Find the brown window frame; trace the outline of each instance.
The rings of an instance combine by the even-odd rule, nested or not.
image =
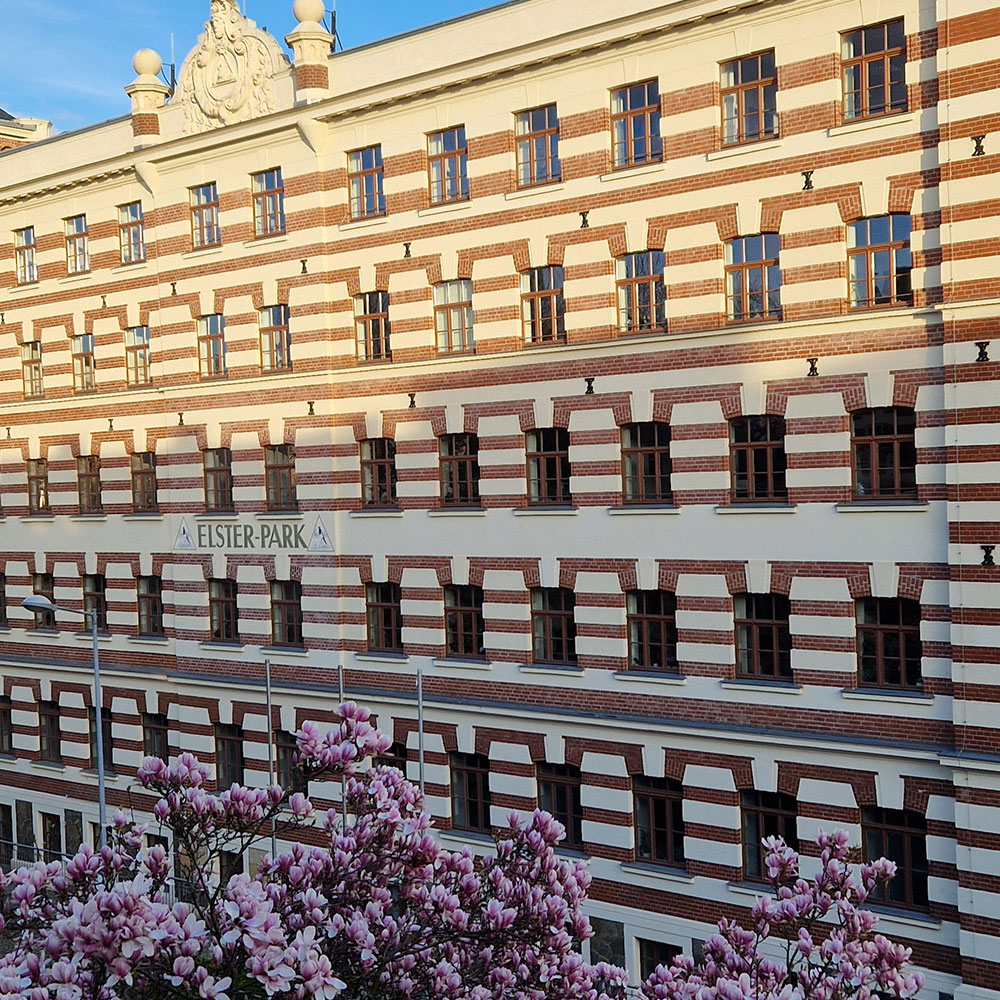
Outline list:
[[[529,269],[522,273],[521,282],[522,322],[525,343],[532,346],[566,342],[564,285],[565,277],[564,268],[559,264]]]
[[[658,87],[658,79],[653,78],[611,89],[611,117],[612,169],[621,169],[663,161],[663,143],[660,131],[661,117],[661,102]],[[635,124],[641,120],[643,124],[642,135],[636,135]],[[620,101],[622,106],[618,111],[615,107],[616,101]],[[637,88],[644,88],[644,94],[640,96]],[[639,153],[644,144],[645,152]]]
[[[873,407],[851,412],[851,444],[854,498],[859,501],[914,500],[918,498],[918,486],[916,480],[917,455],[915,442],[916,412],[908,407],[888,407]],[[892,416],[892,430],[879,432],[879,421],[887,421],[890,412]],[[891,473],[891,482],[883,486],[882,472]],[[905,420],[902,432],[899,425],[901,415]],[[870,430],[861,422],[867,419],[870,423]],[[883,464],[890,456],[892,462]]]
[[[93,392],[97,389],[96,380],[95,338],[93,334],[76,334],[72,340],[72,364],[74,393],[80,394]]]
[[[108,632],[108,621],[107,614],[108,610],[106,593],[107,589],[106,577],[102,574],[84,574],[82,578],[83,604],[83,611],[87,616],[86,620],[88,629],[92,627],[90,614],[96,612],[97,625],[98,631]]]
[[[736,678],[741,679],[758,679],[772,681],[790,681],[793,675],[791,664],[792,639],[789,625],[790,603],[786,595],[771,593],[743,593],[733,595],[735,643],[736,647]],[[767,663],[768,655],[771,659],[770,668]]]
[[[438,354],[475,353],[473,304],[472,306],[473,284],[468,278],[436,283],[433,288],[434,314],[437,348]]]
[[[539,808],[547,811],[564,826],[566,833],[558,847],[581,851],[586,849],[582,834],[583,811],[581,800],[582,775],[579,768],[570,764],[554,764],[539,761],[536,765],[536,780]]]
[[[492,834],[491,816],[490,763],[486,754],[451,752],[449,760],[450,767],[451,811],[452,829],[470,832]]]
[[[134,453],[130,454],[130,472],[133,513],[149,513],[158,511],[158,486],[156,468],[156,454],[152,451]]]
[[[299,792],[307,795],[309,782],[301,763],[296,759],[298,752],[297,741],[294,733],[279,729],[274,731],[275,749],[276,779],[278,784],[287,795]]]
[[[284,206],[284,187],[281,168],[277,167],[256,172],[251,175],[251,188],[253,208],[253,238],[263,238],[284,234],[286,230],[286,220]]]
[[[219,216],[220,206],[217,185],[215,181],[189,188],[189,199],[191,218],[191,229],[192,249],[197,250],[221,245],[222,237]],[[202,191],[211,196],[204,201],[200,201]]]
[[[298,511],[296,460],[296,451],[294,443],[264,446],[265,495],[267,510],[272,511]]]
[[[672,462],[670,451],[671,437],[671,426],[662,420],[624,424],[620,427],[621,441],[622,502],[625,505],[671,504],[673,499],[671,484]]]
[[[32,593],[47,598],[50,602],[54,602],[54,576],[50,573],[34,573],[32,577]],[[54,630],[58,628],[54,610],[37,610],[33,612],[34,616],[33,628],[39,630]]]
[[[234,724],[216,723],[214,727],[216,767],[216,785],[221,790],[227,789],[233,784],[243,785],[246,765],[244,750],[245,735],[241,726]]]
[[[5,628],[9,627],[7,603],[8,596],[7,589],[7,577],[5,572],[0,572],[0,628]],[[0,704],[2,704],[2,696],[0,696]]]
[[[782,792],[765,792],[752,789],[745,789],[740,792],[741,826],[741,839],[743,851],[743,876],[746,881],[767,882],[766,860],[768,853],[761,842],[768,836],[782,836],[788,846],[797,851],[799,847],[797,830],[798,804],[795,797]],[[752,828],[749,821],[752,817],[754,822]]]
[[[157,757],[167,762],[169,758],[169,720],[165,714],[158,713],[142,712],[143,752],[145,756]]]
[[[405,741],[394,740],[387,749],[373,758],[374,766],[390,766],[399,769],[405,777],[407,772],[408,751]]]
[[[551,103],[515,113],[514,141],[515,145],[517,186],[522,189],[561,181],[561,163],[558,150],[560,134],[560,127],[556,103]]]
[[[730,497],[732,504],[773,503],[787,504],[787,457],[785,448],[786,424],[783,416],[772,414],[752,414],[729,419],[729,430],[731,486]]]
[[[42,363],[43,351],[42,341],[28,341],[21,345],[21,353],[23,388],[24,398],[42,398],[44,394],[44,384]]]
[[[39,858],[46,864],[65,862],[63,850],[63,817],[61,813],[39,812],[42,845]]]
[[[627,334],[646,333],[664,333],[668,331],[666,312],[666,288],[664,280],[665,254],[662,250],[646,250],[622,255],[616,259],[616,295],[619,332]],[[643,313],[649,313],[644,320]]]
[[[569,455],[570,438],[567,429],[554,428],[539,428],[526,432],[525,439],[526,458],[527,504],[531,506],[572,506],[571,477],[572,471]]]
[[[401,589],[398,583],[387,582],[370,582],[365,585],[367,650],[377,653],[400,654],[404,653],[401,616]]]
[[[13,730],[12,701],[10,696],[0,696],[0,755],[10,757],[15,756],[13,740]]]
[[[162,578],[158,576],[138,576],[136,580],[137,604],[137,635],[148,637],[165,637],[163,600],[162,597]]]
[[[720,103],[722,118],[722,146],[728,146],[752,143],[779,137],[779,121],[776,109],[777,77],[775,53],[772,48],[720,63]],[[732,82],[726,82],[728,72]],[[753,121],[753,127],[747,127]]]
[[[530,593],[532,651],[532,663],[576,666],[578,662],[576,648],[575,593],[568,588],[556,587],[534,587]]]
[[[359,442],[362,493],[361,500],[362,507],[393,508],[397,506],[397,497],[396,444],[393,438],[369,438]],[[381,451],[385,454],[375,454]]]
[[[293,370],[289,321],[290,317],[289,307],[283,303],[261,309],[258,316],[261,348],[261,368],[262,372],[289,371]]]
[[[89,227],[85,213],[63,219],[66,256],[66,276],[89,273],[91,269],[91,264],[89,242]],[[70,228],[78,222],[82,224],[80,228]]]
[[[676,595],[671,592],[662,590],[631,590],[626,593],[626,625],[628,637],[628,671],[667,673],[678,673],[679,667],[677,656]],[[659,650],[659,657],[654,655],[654,650]]]
[[[480,487],[480,468],[478,460],[479,446],[478,435],[469,433],[439,435],[439,465],[441,496],[441,505],[445,507],[477,507],[481,506]]]
[[[29,226],[14,231],[15,257],[15,284],[20,285],[36,284],[39,279],[37,263],[37,243],[34,226]]]
[[[199,375],[201,379],[206,380],[225,378],[228,374],[227,359],[227,348],[225,336],[225,318],[223,314],[210,314],[198,318],[198,341]]]
[[[841,32],[841,79],[843,91],[842,114],[844,123],[904,113],[909,108],[906,79],[907,46],[904,19],[900,17],[873,25],[867,25]],[[881,65],[881,83],[872,84],[873,66]],[[881,89],[884,93],[883,101],[873,103],[873,93]],[[880,35],[881,47],[869,49],[869,45],[878,44],[875,33]],[[860,54],[850,53],[852,44],[860,46]],[[890,39],[890,30],[895,34],[898,27],[898,38]],[[856,78],[852,81],[848,76],[856,71]],[[893,98],[893,89],[897,89],[897,96]],[[892,77],[895,69],[897,77]]]
[[[141,201],[135,201],[118,206],[119,218],[120,258],[123,265],[146,262],[146,247],[144,225],[144,217]]]
[[[294,580],[286,581],[270,581],[271,613],[271,639],[274,647],[304,648],[302,598],[302,587],[300,582]]]
[[[79,514],[99,514],[103,512],[101,481],[101,466],[100,457],[96,455],[77,456],[78,506]]]
[[[473,585],[451,585],[443,588],[445,627],[445,655],[450,658],[463,659],[486,659],[483,605],[484,595],[481,587]]]
[[[205,512],[231,512],[235,511],[232,466],[232,452],[230,448],[208,448],[202,451],[205,500]]]
[[[390,299],[388,291],[375,290],[355,297],[355,316],[357,355],[357,361],[371,363],[392,361],[391,340]]]
[[[383,189],[384,167],[380,143],[349,151],[347,155],[348,169],[348,184],[350,219],[354,221],[385,216],[386,212],[385,199]]]
[[[40,753],[40,760],[51,763],[62,763],[63,759],[61,747],[61,711],[59,705],[53,701],[38,701]]]
[[[467,140],[464,125],[458,125],[427,134],[428,175],[430,205],[436,205],[468,200],[470,196],[467,166],[468,156]],[[449,178],[447,170],[448,163],[452,165],[454,174]],[[439,151],[434,150],[435,140],[441,147]],[[441,174],[435,179],[435,165]],[[449,149],[449,136],[453,148]]]
[[[861,810],[862,841],[864,845],[865,860],[872,861],[885,857],[896,863],[896,875],[886,883],[876,886],[868,896],[868,902],[895,909],[927,912],[930,907],[928,887],[929,875],[926,840],[928,831],[926,817],[914,811],[865,806]],[[897,844],[902,850],[892,850]]]
[[[150,365],[150,349],[151,345],[150,330],[147,324],[128,328],[125,332],[126,380],[128,386],[146,385],[151,382]]]
[[[913,304],[911,235],[912,231],[912,217],[904,213],[891,213],[886,215],[866,217],[847,224],[848,284],[848,309],[855,310],[898,307]],[[884,219],[887,231],[873,235],[873,224],[880,227]],[[863,287],[864,297],[858,294]]]
[[[236,644],[240,642],[239,631],[238,588],[236,580],[225,578],[216,578],[208,580],[209,609],[209,641],[223,643]]]
[[[920,635],[921,609],[919,602],[904,598],[887,598],[863,597],[855,601],[857,659],[858,663],[858,687],[918,692],[923,690],[922,665],[923,649]]]
[[[103,762],[104,770],[112,774],[115,772],[112,710],[104,705],[101,710]],[[97,770],[97,750],[96,727],[97,713],[93,705],[87,707],[88,716],[89,742],[89,769]]]
[[[735,323],[777,321],[782,319],[780,252],[781,236],[776,233],[763,233],[727,240],[725,247],[725,272],[728,322]]]
[[[683,787],[681,782],[670,779],[636,775],[631,778],[634,806],[635,846],[635,861],[667,867],[684,868],[686,863],[684,847],[685,827],[683,816]],[[643,839],[644,832],[648,843],[644,848]]]
[[[684,951],[683,947],[662,941],[643,938],[636,938],[639,954],[639,974],[640,982],[644,982],[652,976],[658,966],[670,967],[674,959]]]
[[[51,495],[49,485],[49,469],[48,460],[44,458],[28,459],[27,466],[27,479],[28,511],[29,515],[45,515],[51,513]]]

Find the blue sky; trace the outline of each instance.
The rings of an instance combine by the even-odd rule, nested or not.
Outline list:
[[[130,63],[135,50],[145,47],[155,48],[169,62],[171,32],[173,36],[178,66],[197,38],[209,13],[210,0],[0,0],[4,36],[0,51],[0,107],[16,116],[52,119],[57,130],[69,130],[127,113],[130,103],[122,88],[135,77]],[[339,0],[338,34],[347,48],[492,5],[497,0],[430,0],[419,4],[405,0]],[[291,0],[242,0],[241,5],[249,16],[281,40],[294,26]]]

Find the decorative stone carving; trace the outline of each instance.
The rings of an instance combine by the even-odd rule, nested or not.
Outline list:
[[[194,133],[259,117],[276,110],[272,79],[287,68],[288,62],[275,39],[243,15],[236,0],[211,0],[211,16],[197,44],[188,55],[181,69],[178,85],[178,100],[184,104],[186,115],[185,133]]]

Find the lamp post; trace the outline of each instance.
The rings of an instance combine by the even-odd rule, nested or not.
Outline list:
[[[93,668],[93,697],[95,709],[96,749],[96,766],[98,781],[98,802],[100,831],[99,848],[103,849],[106,844],[107,833],[103,731],[103,719],[98,640],[97,615],[96,609],[81,611],[59,606],[43,595],[33,594],[21,601],[23,607],[32,612],[53,612],[60,611],[79,615],[89,620],[92,640]]]

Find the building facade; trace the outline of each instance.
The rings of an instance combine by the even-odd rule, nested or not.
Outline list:
[[[930,996],[1000,997],[1000,742],[997,725],[1000,545],[1000,247],[998,61],[1000,10],[992,0],[585,0],[521,0],[418,32],[333,55],[319,0],[297,0],[287,49],[243,17],[234,0],[212,0],[210,19],[169,95],[155,52],[137,54],[130,115],[0,154],[0,487],[4,609],[0,637],[0,835],[6,859],[71,850],[97,822],[94,731],[104,726],[110,804],[143,808],[129,778],[145,753],[192,751],[215,767],[219,782],[266,783],[271,739],[280,773],[290,775],[289,733],[307,719],[328,720],[341,693],[370,705],[411,777],[418,777],[417,688],[424,699],[423,779],[445,843],[487,844],[512,810],[551,809],[567,824],[566,850],[590,857],[595,956],[627,964],[634,980],[675,949],[694,950],[721,916],[744,916],[761,884],[760,835],[781,831],[815,865],[817,829],[847,828],[866,853],[894,856],[901,873],[880,907],[885,933],[912,946]],[[19,604],[32,591],[99,617],[104,705],[90,701],[90,637],[71,616],[30,615]],[[265,712],[265,660],[273,677],[274,713]]]

